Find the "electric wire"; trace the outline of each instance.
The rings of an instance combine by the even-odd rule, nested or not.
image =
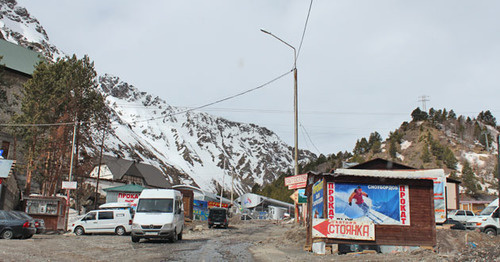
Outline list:
[[[318,153],[319,154],[321,154],[320,150],[318,149],[312,140],[308,132],[302,123],[299,121],[300,126],[301,126],[304,131],[304,132],[308,138],[311,143]]]
[[[308,12],[305,23],[304,28],[302,35],[300,44],[298,49],[297,56],[296,60],[298,60],[303,42],[305,35],[311,11],[313,2],[313,0],[311,0],[310,3]]]

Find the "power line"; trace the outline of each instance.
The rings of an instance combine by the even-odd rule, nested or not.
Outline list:
[[[301,122],[300,125],[309,139],[314,148],[317,150],[318,154],[321,154],[320,150],[317,148],[309,135],[309,134],[305,128],[302,124]]]
[[[192,111],[197,110],[229,100],[257,90],[262,88],[280,79],[294,71],[292,69],[281,75],[269,81],[268,81],[261,85],[251,89],[238,93],[237,94],[220,99],[213,102],[181,111],[167,115],[168,116],[155,117],[148,119],[136,121],[132,121],[131,123],[135,123],[152,121],[154,120],[166,118],[166,117],[186,113]],[[52,123],[30,124],[0,124],[0,126],[13,127],[38,127],[51,126],[74,125],[74,121],[69,123]],[[81,123],[91,123],[89,120],[84,122],[78,122]],[[127,122],[125,121],[122,119],[123,122]]]
[[[297,60],[298,60],[300,53],[303,42],[307,27],[310,14],[312,8],[313,0],[311,0],[307,16],[305,23],[303,32],[297,54]]]

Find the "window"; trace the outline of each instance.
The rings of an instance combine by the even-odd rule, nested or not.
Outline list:
[[[96,220],[96,212],[92,212],[88,214],[84,217],[83,221],[84,220]]]
[[[137,210],[136,212],[153,212],[172,213],[173,211],[173,199],[140,199],[138,203]]]
[[[113,219],[113,211],[101,211],[100,213],[99,211],[98,219],[101,220],[109,219]]]
[[[457,211],[456,216],[464,216],[465,214],[466,213],[462,210],[458,210],[460,211]]]
[[[466,211],[467,216],[474,216],[473,212],[471,211]]]

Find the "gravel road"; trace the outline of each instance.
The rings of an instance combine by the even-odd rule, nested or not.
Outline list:
[[[233,220],[228,229],[208,229],[206,222],[196,221],[185,226],[183,240],[173,243],[166,241],[149,241],[143,240],[138,243],[132,243],[129,236],[103,235],[91,235],[77,236],[72,233],[35,235],[32,239],[24,240],[6,240],[0,239],[0,261],[155,261],[289,261],[350,261],[354,260],[373,261],[500,261],[500,236],[492,237],[481,233],[469,231],[437,230],[437,245],[434,252],[427,250],[417,250],[393,254],[366,254],[328,255],[322,256],[303,251],[303,247],[305,240],[305,228],[293,224],[275,223],[268,221],[245,221]]]

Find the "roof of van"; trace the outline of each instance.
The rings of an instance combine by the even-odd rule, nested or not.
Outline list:
[[[139,199],[142,198],[173,198],[176,196],[182,196],[182,195],[179,191],[172,189],[144,189],[139,197]]]

